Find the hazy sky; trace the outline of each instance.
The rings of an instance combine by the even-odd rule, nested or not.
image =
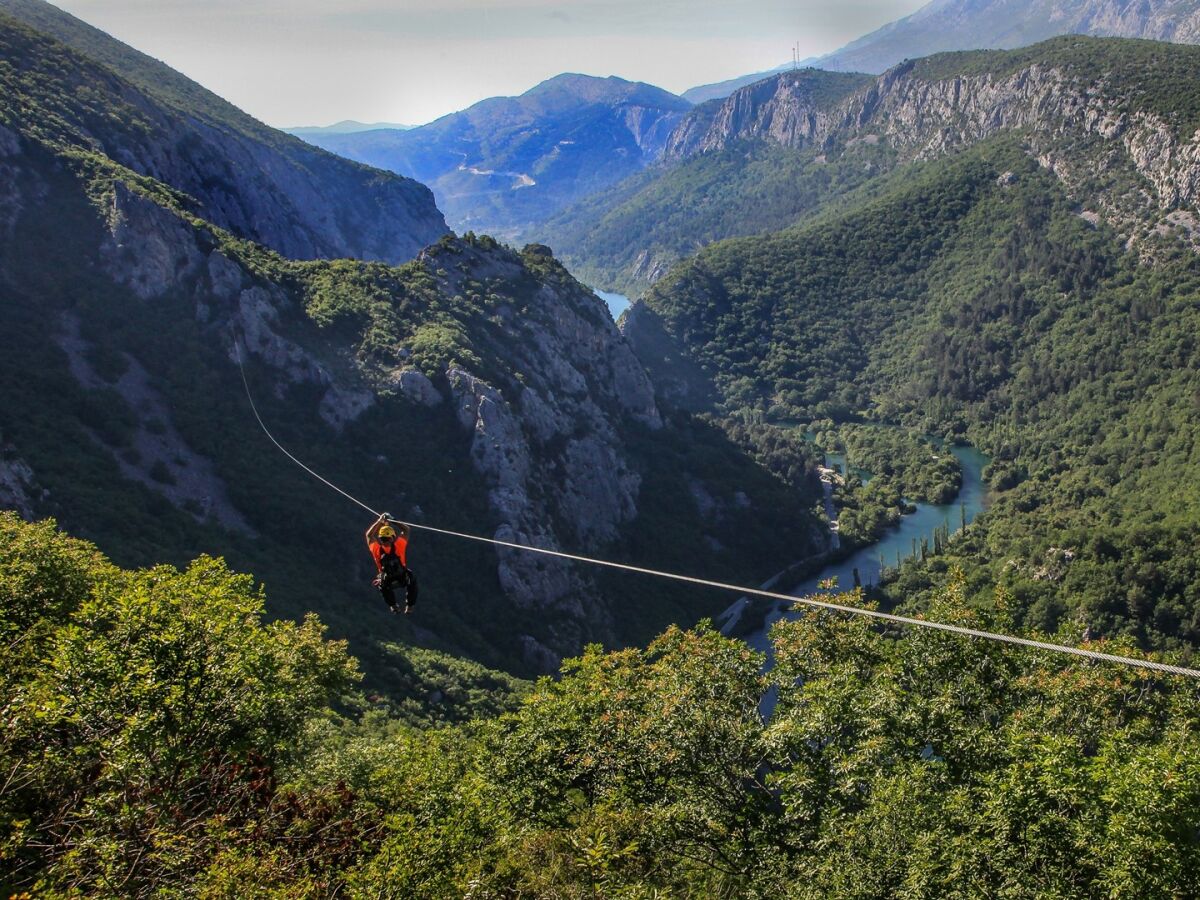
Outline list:
[[[518,94],[549,76],[568,71],[646,81],[677,92],[696,85],[772,68],[790,60],[792,44],[799,42],[802,57],[822,54],[924,5],[923,0],[323,0],[52,0],[55,4],[179,70],[274,127],[328,123],[343,119],[420,124],[489,96]]]

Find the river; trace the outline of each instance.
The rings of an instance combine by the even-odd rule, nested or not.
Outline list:
[[[630,306],[630,300],[625,296],[617,293],[601,291],[597,289],[593,289],[594,293],[606,302],[614,321],[620,316],[622,312]]]
[[[938,527],[948,523],[952,533],[959,531],[964,513],[968,524],[987,508],[988,498],[981,471],[990,459],[973,447],[952,447],[952,451],[962,464],[963,483],[958,495],[951,504],[941,505],[917,503],[915,512],[902,517],[899,526],[877,543],[856,552],[842,561],[833,564],[786,592],[797,597],[818,593],[818,582],[835,577],[840,590],[854,587],[854,571],[857,567],[862,585],[876,584],[879,580],[881,555],[888,567],[896,567],[898,557],[904,559],[913,556],[913,540],[919,547],[923,538],[932,546],[934,533]],[[769,631],[774,622],[785,616],[792,617],[803,613],[785,609],[782,604],[767,615],[761,628],[743,635],[746,642],[758,650],[769,650]],[[742,597],[717,618],[726,633],[732,631],[748,602]]]

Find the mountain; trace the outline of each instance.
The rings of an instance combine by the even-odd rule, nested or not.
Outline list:
[[[400,268],[364,260],[290,259],[211,221],[235,207],[259,223],[258,193],[195,196],[135,169],[144,160],[166,159],[212,135],[201,119],[195,139],[120,76],[43,34],[7,18],[0,28],[0,124],[0,329],[8,338],[0,369],[0,501],[30,517],[53,515],[127,566],[186,560],[205,550],[261,575],[270,588],[272,614],[297,618],[314,609],[358,652],[374,689],[408,700],[416,677],[401,640],[528,674],[545,671],[592,640],[617,644],[645,640],[668,623],[714,614],[725,599],[635,582],[558,560],[420,533],[409,550],[422,584],[421,615],[397,622],[369,586],[373,568],[361,542],[365,514],[291,464],[266,439],[248,406],[237,360],[241,359],[261,412],[279,439],[336,485],[416,522],[517,542],[754,581],[825,549],[827,535],[812,511],[815,459],[802,443],[773,455],[755,449],[751,431],[721,427],[657,403],[653,387],[597,296],[574,280],[543,246],[514,251],[486,238],[444,236]],[[232,168],[216,140],[205,147],[206,172]]]
[[[34,72],[44,79],[31,103],[52,103],[54,117],[27,123],[59,140],[84,145],[187,196],[189,209],[212,223],[294,258],[349,257],[399,262],[409,258],[448,231],[428,188],[411,180],[347,161],[265,126],[173,70],[40,0],[0,0],[0,16],[4,16],[5,58],[21,66],[25,82],[15,84],[11,71],[6,79],[9,90],[27,91]],[[11,117],[23,115],[17,95],[7,97]],[[113,117],[103,116],[105,103],[117,114]],[[17,20],[28,26],[24,31],[12,26]],[[105,99],[99,103],[88,91]]]
[[[860,141],[845,152],[814,162],[822,153],[803,138],[827,127],[829,118],[850,95],[873,82],[870,76],[807,69],[785,72],[738,90],[726,100],[713,100],[696,107],[681,120],[664,144],[663,158],[655,165],[604,192],[587,197],[525,234],[528,239],[552,242],[569,266],[589,283],[637,297],[677,261],[717,239],[782,229],[827,202],[870,180],[880,164],[878,147]]]
[[[287,133],[301,138],[318,135],[349,134],[377,130],[409,130],[412,126],[395,123],[382,122],[376,123],[364,123],[353,120],[343,120],[331,125],[325,126],[300,126],[282,129]]]
[[[1149,41],[1064,37],[1019,50],[943,54],[898,66],[872,81],[846,73],[842,84],[814,74],[782,75],[694,109],[667,141],[665,164],[564,212],[546,227],[559,233],[558,248],[571,266],[592,283],[636,294],[663,274],[672,262],[717,239],[775,230],[798,222],[877,184],[878,175],[941,156],[1006,132],[1030,131],[1030,150],[1064,181],[1087,210],[1134,236],[1177,227],[1173,222],[1195,198],[1192,138],[1195,104],[1190,86],[1200,61],[1197,48]],[[1128,187],[1141,181],[1147,190]]]
[[[1140,38],[1181,43],[1200,43],[1200,4],[1194,0],[1150,0],[1141,3],[1128,0],[956,0],[934,0],[912,14],[886,25],[828,54],[803,60],[799,67],[814,67],[833,71],[879,73],[903,61],[948,51],[983,49],[1011,49],[1027,46],[1057,36],[1075,34],[1095,36]],[[790,63],[773,69],[688,89],[680,95],[694,104],[727,97],[737,90],[792,67]]]
[[[973,536],[938,555],[936,564],[908,563],[879,591],[880,602],[915,607],[956,568],[981,592],[1005,590],[1010,613],[1021,628],[1115,637],[1165,649],[1200,645],[1200,612],[1189,586],[1200,565],[1195,549],[1197,459],[1191,448],[1200,437],[1196,348],[1200,236],[1200,107],[1193,89],[1200,48],[1154,42],[1068,37],[1020,50],[946,54],[902,65],[846,98],[818,131],[793,139],[807,171],[869,146],[879,164],[873,177],[815,207],[791,229],[712,243],[670,270],[626,316],[625,333],[659,389],[676,397],[715,398],[719,410],[801,423],[832,435],[865,421],[969,442],[995,457],[987,475],[1000,493]],[[739,131],[739,141],[767,134],[753,117]],[[1120,574],[1137,569],[1151,580],[1132,585]]]
[[[308,136],[316,144],[346,157],[401,173],[430,185],[453,227],[505,235],[546,217],[577,198],[602,189],[644,168],[658,155],[669,132],[691,105],[684,100],[653,86],[619,79],[564,74],[543,82],[518,97],[491,98],[429,124],[403,132],[386,130],[346,135]]]
[[[899,66],[875,80],[803,72],[698,113],[657,178],[681,199],[675,225],[729,202],[728,229],[752,220],[754,191],[782,195],[771,217],[802,213],[794,226],[710,243],[672,267],[615,328],[601,303],[540,243],[513,250],[484,235],[444,236],[406,263],[290,258],[205,219],[219,209],[129,165],[164,153],[132,81],[15,21],[0,20],[0,497],[23,515],[0,509],[1,889],[10,896],[385,897],[1183,897],[1200,895],[1200,670],[1200,324],[1198,48],[1126,40],[1060,39],[1026,50],[945,55]],[[768,656],[702,622],[730,599],[705,587],[520,553],[522,543],[738,584],[796,560],[779,589],[824,565],[832,537],[819,510],[834,502],[845,542],[896,520],[912,498],[954,489],[947,445],[965,442],[988,454],[989,510],[953,537],[946,526],[873,586],[820,584],[804,613],[773,625]],[[390,616],[373,593],[355,497],[421,525],[506,541],[496,546],[418,527],[408,550],[423,589],[413,616]],[[318,483],[276,451],[259,422],[342,491]],[[521,673],[557,672],[532,684],[446,654],[455,650]],[[814,471],[825,449],[844,451],[840,472]]]
[[[945,51],[981,49],[1010,49],[1030,45],[1056,36],[1074,34],[1097,36],[1140,38],[1181,43],[1200,43],[1200,2],[1189,0],[1039,0],[1028,2],[1013,0],[935,0],[912,14],[877,30],[814,62],[818,67],[844,71],[881,72],[906,59],[914,59]]]

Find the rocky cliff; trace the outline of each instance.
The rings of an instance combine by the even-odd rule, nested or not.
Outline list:
[[[893,149],[895,164],[944,156],[1004,133],[1020,134],[1030,153],[1063,180],[1089,211],[1130,236],[1171,231],[1191,240],[1200,174],[1200,117],[1194,107],[1190,85],[1200,67],[1200,49],[1142,42],[1062,37],[1023,51],[947,55],[899,65],[833,104],[820,106],[786,74],[738,91],[702,116],[693,115],[683,122],[668,141],[669,152],[681,156],[718,151],[740,140],[758,140],[793,148],[811,148],[821,152],[820,161],[860,144],[874,144]]]
[[[837,116],[837,102],[856,89],[870,82],[869,76],[828,73],[807,69],[777,75],[736,90],[725,101],[710,101],[692,111],[671,133],[664,146],[663,157],[669,161],[721,149],[734,140],[749,138],[764,139],[787,146],[795,146],[820,140],[829,133],[833,125],[830,116]]]
[[[344,160],[262,125],[173,71],[38,0],[0,1],[0,55],[9,63],[0,100],[0,119],[58,144],[101,153],[133,171],[170,186],[186,197],[190,210],[207,221],[294,258],[349,257],[401,262],[448,231],[429,189],[417,182]]]
[[[369,561],[361,546],[362,512],[285,460],[261,433],[246,403],[236,360],[242,359],[263,417],[288,448],[354,495],[412,521],[521,544],[661,565],[663,553],[709,575],[775,568],[811,539],[803,490],[781,484],[716,434],[665,423],[649,378],[600,301],[539,245],[515,252],[488,238],[444,238],[402,268],[345,260],[291,261],[198,219],[176,193],[99,155],[77,158],[0,125],[0,325],[13,347],[0,363],[1,501],[29,516],[55,515],[132,563],[193,556],[202,549],[229,555],[262,572],[281,615],[315,609],[352,640],[377,674],[392,664],[373,647],[384,610],[371,593]],[[416,533],[410,553],[424,585],[421,617],[385,626],[414,640],[527,672],[549,671],[588,642],[642,639],[668,621],[711,613],[710,598],[606,586],[589,567],[510,549]],[[686,552],[692,546],[710,547],[699,561]]]

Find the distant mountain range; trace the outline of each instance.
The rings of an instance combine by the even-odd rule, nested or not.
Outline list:
[[[611,185],[640,170],[658,157],[672,128],[692,106],[686,100],[654,86],[613,77],[602,78],[566,73],[544,82],[517,97],[494,97],[410,131],[378,130],[355,133],[303,135],[307,140],[343,156],[409,176],[430,185],[450,223],[458,230],[476,229],[505,236],[541,220],[575,200]]]
[[[1027,46],[1052,37],[1069,34],[1141,38],[1181,43],[1200,43],[1200,0],[934,0],[914,13],[882,27],[831,53],[801,61],[799,66],[850,72],[880,73],[905,59],[914,59],[945,51],[981,49],[1008,49]],[[793,67],[783,65],[769,70],[688,89],[681,96],[694,103],[726,97],[739,88]]]
[[[1200,40],[1200,0],[1147,0],[1137,3],[1108,0],[935,0],[920,10],[824,56],[713,84],[694,87],[678,96],[647,84],[573,74],[558,75],[517,97],[493,97],[429,124],[411,129],[346,121],[332,126],[290,129],[293,134],[340,155],[428,183],[452,228],[492,233],[508,239],[534,231],[574,203],[600,195],[678,149],[679,139],[670,136],[694,104],[702,117],[715,111],[707,106],[753,84],[796,69],[878,73],[904,60],[944,51],[1025,46],[1061,34],[1140,37],[1187,42]],[[695,140],[696,115],[686,125]]]
[[[371,123],[364,123],[353,120],[344,120],[327,126],[299,126],[281,129],[285,132],[301,138],[318,135],[353,134],[367,131],[382,130],[408,130],[414,126],[385,122]]]
[[[1039,136],[1034,150],[1059,177],[1072,183],[1078,199],[1130,237],[1176,229],[1170,216],[1192,216],[1175,207],[1196,202],[1192,116],[1200,101],[1194,88],[1200,61],[1198,48],[1157,42],[1066,36],[1018,50],[946,53],[897,66],[878,77],[811,69],[787,72],[737,90],[730,97],[695,107],[668,138],[661,164],[600,194],[589,196],[525,236],[553,243],[575,273],[599,287],[638,296],[680,261],[715,240],[774,231],[804,222],[864,190],[881,175],[1017,129],[1034,129]],[[1066,151],[1049,150],[1063,133],[1073,136]],[[1141,191],[1128,191],[1128,184],[1145,181]]]

